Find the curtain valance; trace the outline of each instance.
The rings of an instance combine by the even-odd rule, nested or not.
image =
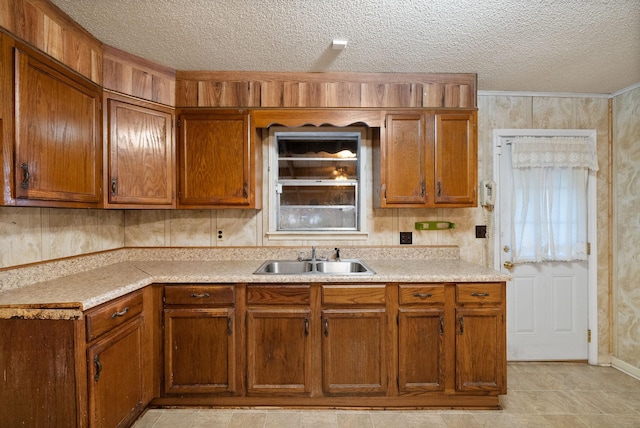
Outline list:
[[[598,171],[596,144],[593,138],[589,137],[547,137],[519,136],[512,139],[512,168],[547,167],[587,168],[594,171]]]

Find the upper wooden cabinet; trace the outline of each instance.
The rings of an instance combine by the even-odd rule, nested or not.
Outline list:
[[[17,45],[13,51],[15,99],[14,112],[14,136],[13,193],[16,205],[87,207],[98,207],[101,201],[101,151],[100,124],[101,88],[69,71],[34,51]],[[5,158],[5,169],[9,161]]]
[[[196,110],[182,110],[179,115],[179,185],[178,208],[254,208],[256,203],[255,190],[255,157],[249,134],[249,112],[234,110]]]
[[[168,107],[141,101],[134,98],[121,96],[113,93],[105,93],[105,103],[107,107],[105,115],[105,160],[105,206],[121,208],[175,208],[175,148],[173,136],[173,109]]]
[[[477,111],[470,112],[436,112],[435,117],[435,149],[434,175],[435,185],[435,204],[439,206],[477,206],[477,177],[478,173],[477,156]]]
[[[422,111],[390,112],[386,115],[385,128],[381,133],[380,166],[376,181],[376,204],[381,207],[417,208],[438,207],[474,207],[477,202],[477,150],[476,111]]]

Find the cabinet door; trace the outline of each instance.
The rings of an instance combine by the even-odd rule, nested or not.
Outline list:
[[[89,405],[90,425],[94,427],[107,427],[128,426],[143,409],[142,348],[142,319],[138,318],[133,321],[96,341],[89,348],[87,353],[88,359]]]
[[[388,347],[386,341],[386,314],[384,309],[354,309],[326,309],[322,311],[322,344],[323,388],[325,394],[364,394],[381,395],[386,392],[388,379],[387,372],[387,359]]]
[[[62,69],[39,61],[23,52],[15,50],[15,163],[14,170],[15,194],[19,205],[32,205],[29,201],[49,201],[32,204],[50,206],[97,206],[100,201],[101,164],[100,111],[100,89]],[[63,203],[75,203],[75,205],[67,205]]]
[[[209,308],[195,308],[191,309],[164,309],[165,333],[165,393],[226,393],[235,391],[235,364],[234,325],[234,310],[230,308],[213,309]]]
[[[292,308],[280,309],[270,308],[268,309],[249,309],[247,313],[247,339],[248,365],[247,369],[248,393],[253,394],[265,393],[292,394],[306,394],[310,392],[311,366],[310,314],[310,310],[305,308],[296,309]]]
[[[430,308],[428,309],[400,309],[398,323],[398,337],[399,341],[398,352],[398,362],[399,366],[398,373],[399,393],[411,393],[444,390],[444,367],[445,361],[443,357],[444,347],[444,312],[442,308]]]
[[[381,206],[412,205],[418,206],[426,204],[429,198],[427,191],[433,185],[426,173],[432,169],[429,165],[432,154],[428,153],[431,148],[426,146],[426,124],[425,117],[421,112],[416,113],[388,114],[386,118],[386,129],[381,147]]]
[[[107,98],[108,109],[107,126],[108,156],[106,192],[108,196],[107,203],[119,206],[161,208],[174,206],[175,160],[172,132],[173,115],[170,109],[157,106],[151,107],[147,104],[133,100]]]
[[[446,204],[450,206],[475,206],[477,202],[476,192],[478,170],[477,157],[476,112],[436,113],[435,118],[435,204]]]
[[[456,315],[457,330],[456,335],[456,390],[461,391],[499,391],[504,394],[506,370],[504,343],[505,329],[503,311],[498,308],[456,308]]]
[[[212,114],[181,114],[180,119],[180,185],[179,204],[183,207],[250,207],[252,199],[250,146],[248,125],[249,121],[249,114]]]

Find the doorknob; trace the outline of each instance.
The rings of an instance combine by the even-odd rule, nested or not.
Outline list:
[[[514,263],[511,261],[505,261],[503,264],[503,266],[507,269],[512,269],[514,267]]]

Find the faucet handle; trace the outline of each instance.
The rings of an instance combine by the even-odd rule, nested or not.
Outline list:
[[[335,249],[334,247],[335,255],[335,260],[338,261],[340,260],[340,249],[336,247]]]

